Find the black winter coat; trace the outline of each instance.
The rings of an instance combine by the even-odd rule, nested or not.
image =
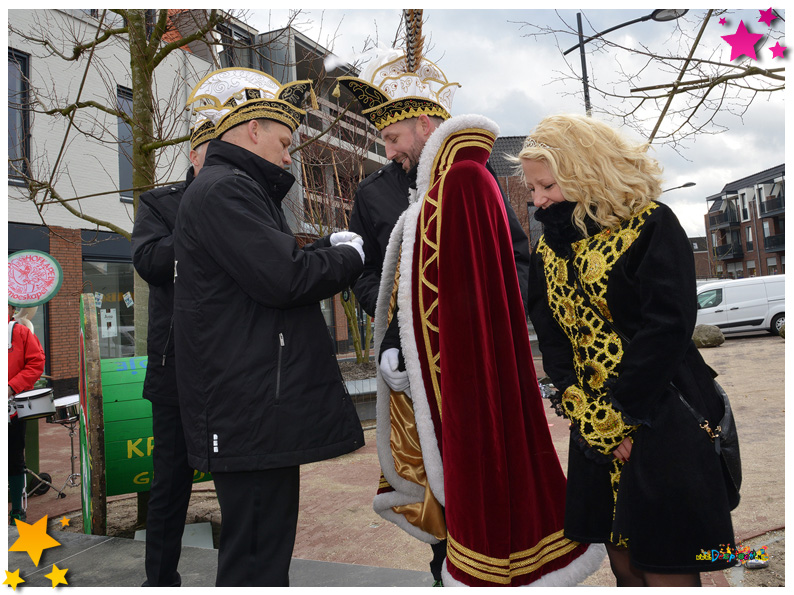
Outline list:
[[[391,232],[398,219],[409,205],[408,193],[413,181],[402,168],[394,162],[391,162],[362,181],[358,187],[350,223],[350,230],[363,236],[366,261],[363,273],[354,286],[354,292],[362,307],[369,315],[374,317],[378,295],[384,256]],[[527,287],[529,272],[529,245],[528,240],[510,204],[502,194],[508,218],[520,288],[526,311],[527,305]],[[488,170],[496,177],[489,164]]]
[[[174,261],[173,231],[180,201],[186,189],[193,179],[193,170],[191,166],[184,182],[160,188],[141,194],[132,235],[132,260],[137,272],[149,285],[147,356],[148,360],[143,392],[144,398],[162,404],[178,406],[178,396],[175,366],[173,330]]]
[[[186,191],[180,206],[175,232],[175,331],[180,404],[190,464],[201,471],[234,472],[270,469],[323,460],[356,450],[363,445],[363,432],[354,407],[344,386],[319,301],[347,288],[364,268],[358,252],[350,246],[331,247],[328,236],[303,249],[299,248],[281,209],[281,202],[295,180],[292,175],[243,148],[218,140],[211,140],[201,173]]]
[[[730,511],[719,458],[709,438],[670,387],[671,380],[691,405],[709,420],[720,420],[725,409],[714,387],[713,376],[691,339],[696,319],[696,293],[694,259],[687,236],[669,206],[654,202],[643,222],[639,215],[615,230],[596,231],[583,240],[561,204],[550,207],[544,216],[545,236],[532,256],[529,314],[538,336],[544,370],[562,394],[573,386],[582,389],[583,398],[568,400],[567,415],[573,422],[569,452],[565,536],[582,543],[627,540],[632,563],[644,571],[689,573],[723,569],[733,563],[700,559],[701,552],[734,544]],[[625,436],[604,414],[603,404],[622,411],[626,422],[638,426],[627,432],[633,441],[630,459],[621,469],[611,454],[600,458],[594,452],[612,451]],[[631,342],[609,341],[610,330],[591,309],[599,307]],[[569,231],[551,230],[548,224],[565,225]],[[576,276],[587,297],[585,301],[577,291]],[[597,415],[586,415],[594,403],[600,409]]]

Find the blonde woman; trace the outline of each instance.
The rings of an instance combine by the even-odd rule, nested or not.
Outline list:
[[[672,211],[659,201],[661,168],[647,153],[648,146],[631,143],[610,127],[590,118],[564,115],[545,118],[528,137],[518,157],[544,233],[531,257],[529,313],[537,333],[545,370],[559,392],[558,411],[572,421],[566,506],[565,537],[580,542],[605,543],[618,586],[700,586],[699,572],[728,568],[733,562],[711,559],[711,552],[735,547],[729,501],[716,448],[678,396],[677,388],[693,408],[710,420],[721,420],[724,408],[710,372],[691,340],[696,317],[694,258],[687,237]]]

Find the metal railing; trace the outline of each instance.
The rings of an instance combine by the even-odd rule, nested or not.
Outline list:
[[[715,246],[715,258],[726,260],[729,259],[740,258],[743,256],[743,252],[741,244],[737,242]]]
[[[785,249],[785,233],[781,233],[776,235],[770,236],[764,238],[764,246],[767,251],[772,251],[781,250]]]
[[[737,215],[735,212],[728,211],[709,216],[709,225],[712,227],[728,224],[728,225],[737,224],[739,223]]]
[[[760,210],[762,215],[785,209],[785,197],[781,195],[777,197],[765,200],[760,202]]]

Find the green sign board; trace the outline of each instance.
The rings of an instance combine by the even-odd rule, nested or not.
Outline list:
[[[99,359],[95,303],[91,294],[82,294],[81,299],[81,322],[79,346],[80,382],[80,447],[82,506],[84,533],[104,533],[106,526],[106,496],[148,491],[151,486],[153,471],[152,454],[154,448],[151,403],[142,397],[147,361],[146,357]],[[195,471],[194,482],[212,481],[209,474]],[[105,468],[104,480],[96,471]],[[91,420],[91,407],[99,419]]]
[[[152,433],[152,418],[151,403],[142,397],[142,392],[147,362],[147,357],[101,359],[101,365],[104,423],[106,477],[108,496],[144,491],[150,490],[153,470],[152,455],[154,444]],[[210,481],[210,474],[195,471],[194,482]]]

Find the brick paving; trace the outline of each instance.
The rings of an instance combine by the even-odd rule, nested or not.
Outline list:
[[[737,540],[742,541],[785,527],[785,469],[784,465],[785,407],[783,341],[778,337],[755,335],[749,337],[731,338],[721,347],[702,351],[706,361],[720,373],[719,380],[730,396],[740,434],[744,476],[741,505],[732,513]],[[366,445],[354,453],[329,461],[303,466],[301,474],[301,504],[298,530],[294,554],[296,558],[427,572],[431,549],[375,514],[372,509],[372,500],[379,478],[379,466],[375,445],[375,430],[366,430]],[[53,483],[60,488],[69,472],[69,437],[66,428],[40,420],[40,468],[53,476]],[[28,518],[35,521],[47,513],[51,520],[80,509],[79,488],[66,487],[66,499],[57,499],[53,491],[29,500]],[[562,462],[567,460],[567,422],[546,408],[550,432]],[[584,583],[590,586],[615,586],[606,560],[600,570]],[[702,575],[703,586],[730,586],[724,572]],[[540,360],[536,359],[538,375],[543,376]],[[784,568],[777,568],[777,573],[784,574]],[[200,484],[204,490],[212,484]]]

